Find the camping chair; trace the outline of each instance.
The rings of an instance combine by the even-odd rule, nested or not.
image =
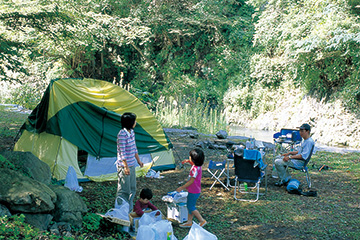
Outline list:
[[[214,182],[213,183],[210,188],[210,191],[216,183],[217,182],[218,182],[224,187],[228,190],[230,189],[220,180],[220,178],[224,173],[226,169],[226,160],[222,162],[217,162],[210,160],[207,171],[213,176],[210,178],[215,178]],[[226,172],[225,175],[227,175]]]
[[[293,169],[301,171],[305,173],[306,179],[308,186],[308,188],[311,188],[311,180],[309,175],[308,168],[307,166],[310,160],[313,153],[313,152],[315,145],[315,143],[312,147],[312,148],[308,157],[305,161],[304,165],[300,167],[293,166],[289,166],[289,164],[286,169],[287,171],[289,167]]]
[[[267,187],[266,166],[268,165],[262,164],[258,164],[260,160],[262,163],[261,154],[258,150],[237,149],[234,154],[235,172],[235,180],[234,197],[236,200],[254,202],[258,200],[260,195],[265,195],[267,191]],[[256,194],[256,200],[251,199],[237,198],[237,190],[241,193],[248,194]],[[265,176],[265,192],[260,193],[260,187],[261,181]],[[248,182],[255,185],[251,187],[247,187]],[[256,189],[256,192],[252,191]],[[239,186],[237,185],[239,182]]]
[[[273,165],[273,169],[272,173],[274,178],[278,178],[277,173],[275,169],[275,160],[277,156],[287,152],[296,150],[301,143],[302,139],[300,135],[300,131],[297,129],[292,129],[282,128],[281,130],[273,135],[274,144],[275,146],[273,154],[273,159],[272,163]]]
[[[287,152],[292,151],[298,147],[302,140],[299,130],[295,129],[287,129],[283,128],[278,132],[273,135],[274,140],[274,144],[279,147],[279,153],[281,154]]]

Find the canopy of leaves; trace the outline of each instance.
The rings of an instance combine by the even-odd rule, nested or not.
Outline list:
[[[360,99],[359,84],[359,3],[354,0],[226,0],[222,1],[210,0],[62,0],[3,0],[0,9],[0,75],[2,80],[8,81],[14,79],[25,84],[31,82],[42,82],[59,77],[87,77],[101,79],[123,85],[132,85],[134,94],[147,92],[139,98],[150,102],[151,98],[157,99],[161,96],[172,96],[186,101],[201,99],[213,105],[221,105],[225,91],[234,87],[247,89],[244,93],[263,88],[272,91],[288,81],[319,98],[341,97],[351,107],[355,107]],[[249,102],[253,102],[253,97],[241,96]],[[262,101],[259,97],[256,102]]]
[[[251,47],[254,28],[252,21],[253,8],[241,0],[209,1],[182,0],[178,1],[100,0],[89,1],[85,0],[32,0],[25,1],[7,0],[0,10],[1,39],[5,44],[0,45],[4,48],[0,57],[0,64],[6,80],[18,77],[13,73],[23,72],[29,74],[29,63],[39,62],[43,70],[53,73],[44,77],[90,77],[125,84],[129,83],[137,88],[154,93],[170,94],[192,96],[197,93],[204,99],[210,99],[218,103],[231,82],[230,80],[238,71],[241,61],[245,66],[249,61],[249,55],[243,53]],[[46,61],[47,69],[43,68]]]
[[[256,25],[256,31],[254,43],[263,49],[253,57],[253,67],[252,76],[266,86],[277,87],[281,81],[292,80],[299,86],[304,87],[305,91],[321,98],[329,98],[332,94],[341,92],[348,84],[352,85],[357,81],[359,75],[360,25],[357,16],[351,13],[351,9],[345,0],[327,0],[321,1],[309,0],[301,1],[269,1],[261,15],[259,21]]]

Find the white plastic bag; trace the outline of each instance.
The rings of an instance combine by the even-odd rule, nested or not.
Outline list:
[[[166,195],[162,197],[162,199],[163,201],[173,203],[171,202],[178,203],[186,203],[187,201],[188,192],[183,191],[179,192],[173,191],[174,192],[170,192]]]
[[[109,211],[105,214],[106,216],[115,217],[124,220],[129,221],[129,203],[119,196],[116,199],[115,204],[115,208],[108,210]]]
[[[213,234],[204,229],[194,222],[193,222],[192,226],[189,232],[189,234],[182,240],[217,240],[218,238]]]
[[[177,239],[173,233],[173,229],[170,221],[166,220],[160,220],[162,221],[157,221],[149,225],[143,225],[138,228],[138,230],[136,238],[138,240],[164,240],[166,239],[177,240]]]
[[[152,228],[151,226],[147,225],[141,225],[143,226],[139,226],[136,237],[136,240],[155,240],[155,233]]]
[[[155,232],[156,234],[156,239],[158,240],[164,239],[168,239],[168,235],[169,236],[173,235],[173,230],[172,226],[170,222],[166,220],[160,220],[162,221],[158,221],[152,224],[151,226]]]
[[[129,221],[129,217],[127,211],[125,212],[121,209],[113,208],[109,210],[105,213],[105,216],[107,216],[120,219],[124,220]]]
[[[149,225],[156,222],[157,221],[161,220],[161,212],[158,210],[153,211],[148,213],[145,212],[139,220],[139,227],[143,225]],[[157,211],[158,212],[160,212],[160,215],[156,216]]]
[[[119,196],[118,196],[115,201],[115,205],[114,207],[118,209],[125,209],[127,206],[129,212],[129,204],[126,200]]]
[[[184,191],[178,193],[177,192],[174,196],[173,202],[176,203],[186,203],[187,201],[188,192],[182,192]]]
[[[80,192],[84,189],[80,186],[79,185],[77,177],[75,170],[72,166],[69,166],[68,169],[67,174],[65,180],[65,184],[63,185],[73,191]]]

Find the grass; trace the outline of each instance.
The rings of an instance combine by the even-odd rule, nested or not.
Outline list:
[[[165,127],[170,128],[175,126],[181,128],[186,127],[190,127],[196,128],[199,132],[207,134],[214,134],[220,130],[226,130],[227,124],[225,118],[225,114],[221,111],[208,105],[208,103],[203,103],[202,101],[198,100],[192,103],[183,103],[182,106],[174,100],[167,100],[169,101],[158,102],[156,109],[157,109],[154,114],[159,122]]]
[[[276,179],[268,178],[268,191],[265,196],[261,196],[258,202],[254,203],[235,201],[233,197],[233,190],[227,192],[218,184],[211,190],[209,190],[212,180],[206,170],[206,162],[203,169],[202,193],[197,207],[208,223],[205,229],[216,235],[220,240],[257,239],[360,239],[360,214],[360,183],[360,153],[342,153],[318,152],[312,156],[310,164],[310,175],[314,188],[318,193],[318,197],[310,197],[288,194],[285,189],[272,186]],[[102,222],[98,225],[98,220],[94,217],[94,213],[104,213],[114,206],[117,182],[87,182],[80,185],[85,189],[80,194],[88,208],[88,213],[84,218],[84,228],[74,235],[76,239],[131,239],[127,234],[119,233],[114,225]],[[178,182],[186,179],[189,169],[181,169],[163,172],[164,179],[158,179],[138,178],[137,185],[138,192],[144,187],[149,187],[153,189],[154,195],[152,202],[166,215],[166,206],[161,197],[176,187]],[[14,137],[25,119],[24,115],[17,113],[11,113],[0,107],[0,119],[1,125],[0,140]],[[168,134],[173,142],[177,160],[186,158],[190,149],[192,149],[197,141],[204,140],[205,136],[200,136],[200,139],[182,138]],[[27,236],[33,239],[40,239],[41,233],[36,233],[22,222],[21,228],[17,228],[17,235]],[[211,159],[222,159],[227,154],[218,150],[205,149],[207,163]],[[181,240],[187,235],[189,230],[179,228],[177,224],[173,224],[174,233],[177,239]],[[5,226],[11,226],[10,220],[0,219],[0,230],[3,229],[8,235],[12,232]],[[293,171],[291,175],[305,184],[305,178],[303,173]],[[318,168],[325,163],[330,169],[319,172]],[[46,239],[56,239],[48,234]],[[267,162],[271,165],[271,159]],[[271,171],[271,166],[267,168]]]
[[[11,137],[15,137],[18,132],[20,127],[25,121],[28,115],[15,112],[12,112],[8,110],[7,111],[5,106],[0,106],[0,136]]]

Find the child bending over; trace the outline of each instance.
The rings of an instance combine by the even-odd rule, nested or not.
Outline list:
[[[145,210],[149,208],[150,209],[154,211],[159,209],[153,205],[150,201],[152,199],[153,195],[151,190],[147,188],[144,188],[140,193],[140,199],[136,201],[135,205],[134,206],[132,216],[135,217],[141,217],[144,213]],[[160,213],[161,212],[157,212],[156,215],[159,215]]]

